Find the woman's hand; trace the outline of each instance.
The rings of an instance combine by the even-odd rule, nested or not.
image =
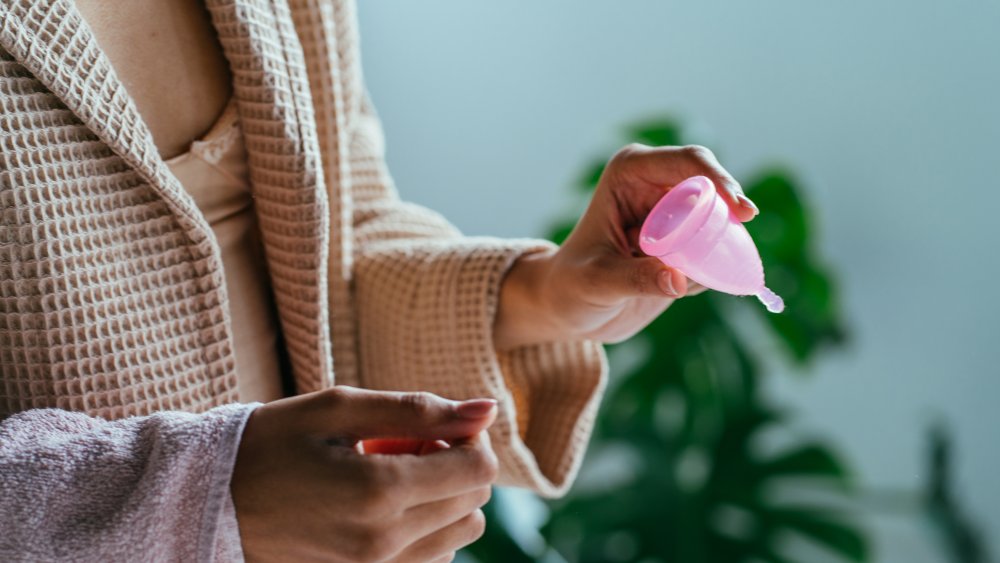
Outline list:
[[[455,551],[476,540],[484,531],[484,518],[480,508],[490,499],[490,486],[497,476],[497,462],[484,431],[497,415],[494,400],[450,401],[428,393],[392,393],[337,387],[328,390],[273,402],[258,408],[250,417],[240,445],[231,485],[244,552],[248,561],[332,561],[343,562],[450,561]],[[422,449],[426,455],[360,454],[359,441],[368,438],[405,438],[440,445]]]
[[[719,163],[711,151],[701,146],[657,147],[629,145],[618,152],[608,163],[586,212],[558,252],[527,255],[518,260],[505,278],[494,328],[494,343],[499,350],[543,342],[583,339],[616,342],[631,337],[659,315],[677,298],[702,291],[701,287],[690,283],[681,273],[666,266],[658,259],[644,255],[638,248],[638,234],[645,217],[664,193],[686,178],[702,174],[711,179],[736,216],[743,221],[750,221],[758,212],[756,206],[744,195],[741,187]]]

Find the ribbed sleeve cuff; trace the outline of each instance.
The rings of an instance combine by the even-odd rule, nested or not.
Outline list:
[[[606,377],[606,359],[599,344],[588,342],[550,344],[528,347],[498,355],[493,346],[493,323],[503,276],[519,256],[552,248],[547,241],[471,237],[407,244],[396,249],[383,246],[378,253],[361,259],[356,267],[362,384],[372,389],[425,390],[455,399],[489,396],[499,400],[499,416],[489,432],[501,464],[501,484],[528,487],[547,497],[561,496],[569,489],[582,459],[593,425],[594,417]]]
[[[589,441],[606,381],[607,366],[603,348],[600,344],[590,341],[537,345],[499,354],[498,361],[516,408],[517,417],[515,427],[518,439],[511,446],[513,452],[525,448],[528,454],[515,456],[509,460],[501,477],[501,483],[529,487],[548,497],[562,496],[567,492],[577,474]]]

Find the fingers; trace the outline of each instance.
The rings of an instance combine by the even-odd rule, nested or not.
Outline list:
[[[318,559],[344,561],[392,561],[405,551],[416,554],[398,560],[430,560],[444,558],[479,535],[469,514],[476,514],[498,472],[498,463],[484,430],[496,416],[496,402],[487,400],[455,402],[428,394],[384,393],[342,387],[269,403],[256,410],[242,437],[230,488],[245,538],[244,549],[249,559],[282,552],[291,560]],[[361,455],[354,447],[360,436],[408,438],[374,444],[394,453]],[[418,455],[397,455],[398,450],[413,451],[419,443]]]
[[[675,269],[665,269],[658,274],[657,282],[660,289],[667,296],[673,298],[684,297],[687,293],[687,278],[679,271]]]
[[[485,530],[486,521],[483,512],[478,509],[458,521],[423,538],[402,551],[393,561],[398,562],[425,561],[443,560],[448,561],[447,557],[454,552],[474,542],[481,537]]]
[[[397,463],[396,482],[397,494],[403,495],[408,507],[449,498],[491,485],[497,478],[499,471],[498,461],[491,448],[487,434],[483,432],[471,438],[454,442],[451,447],[422,456],[370,456],[374,463]]]
[[[492,399],[478,399],[467,401],[452,401],[427,392],[408,393],[377,391],[340,386],[310,395],[309,406],[297,422],[307,431],[329,438],[355,440],[366,438],[405,438],[421,440],[453,439],[474,435],[491,425],[496,416],[496,401]]]
[[[452,498],[413,507],[403,512],[384,516],[373,520],[368,524],[356,528],[353,542],[346,546],[352,560],[391,561],[427,561],[446,554],[464,546],[445,542],[435,542],[437,546],[433,556],[414,558],[412,547],[427,538],[452,527],[476,512],[489,501],[491,488],[486,486]],[[425,548],[418,552],[429,553]]]
[[[409,509],[403,515],[406,525],[408,535],[417,538],[421,538],[457,521],[485,505],[490,500],[492,488],[487,485],[457,496],[416,506]]]
[[[745,195],[741,186],[718,161],[713,152],[705,147],[697,145],[691,145],[682,148],[684,156],[695,166],[702,168],[705,175],[715,184],[720,195],[725,199],[736,216],[742,221],[748,221],[757,215],[759,211],[755,204]]]
[[[665,266],[658,258],[623,256],[608,254],[596,259],[588,276],[595,289],[603,295],[614,298],[645,296],[649,297],[678,298],[686,294],[687,288],[687,278],[679,271]]]
[[[626,155],[619,159],[628,166],[634,167],[634,172],[645,181],[657,186],[672,186],[691,176],[703,175],[709,178],[716,186],[721,197],[725,200],[740,221],[748,221],[757,215],[759,211],[755,204],[745,195],[741,186],[725,168],[720,164],[712,151],[702,146],[694,145],[679,147],[651,147],[635,144],[622,149]]]

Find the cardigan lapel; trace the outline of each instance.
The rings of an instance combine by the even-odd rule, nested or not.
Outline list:
[[[207,0],[207,5],[230,66],[247,152],[256,208],[286,345],[291,357],[297,390],[301,393],[328,387],[334,382],[328,317],[327,266],[330,233],[328,205],[313,106],[303,49],[296,32],[290,9],[285,0]]]
[[[190,196],[173,176],[160,156],[149,131],[130,96],[98,44],[92,31],[70,0],[24,0],[0,2],[0,45],[10,53],[87,125],[97,136],[147,180],[151,188],[160,195],[177,215],[188,236],[205,257],[217,252],[212,231]]]
[[[333,370],[327,307],[327,259],[329,239],[328,205],[304,56],[286,0],[206,0],[233,74],[234,90],[248,152],[250,174],[258,217],[281,322],[299,393],[333,385]],[[194,202],[161,159],[148,128],[85,21],[70,0],[6,0],[0,3],[0,45],[15,57],[109,147],[140,174],[169,205],[194,244],[221,271],[221,258],[212,230]]]

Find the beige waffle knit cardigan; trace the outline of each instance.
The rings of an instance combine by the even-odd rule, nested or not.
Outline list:
[[[70,0],[4,0],[0,5],[0,513],[0,559],[100,558],[160,554],[166,559],[210,558],[213,553],[239,558],[227,485],[242,426],[254,405],[239,405],[220,253],[208,224],[160,157],[134,105]],[[380,126],[366,98],[361,71],[353,1],[339,0],[207,0],[229,64],[246,141],[260,227],[297,392],[311,392],[341,383],[379,389],[428,390],[453,398],[492,396],[501,400],[500,415],[491,432],[501,462],[502,481],[557,496],[567,489],[581,461],[604,380],[605,361],[598,343],[544,344],[499,354],[493,349],[491,330],[501,277],[518,256],[547,247],[543,241],[464,237],[435,212],[400,201],[385,167]]]

